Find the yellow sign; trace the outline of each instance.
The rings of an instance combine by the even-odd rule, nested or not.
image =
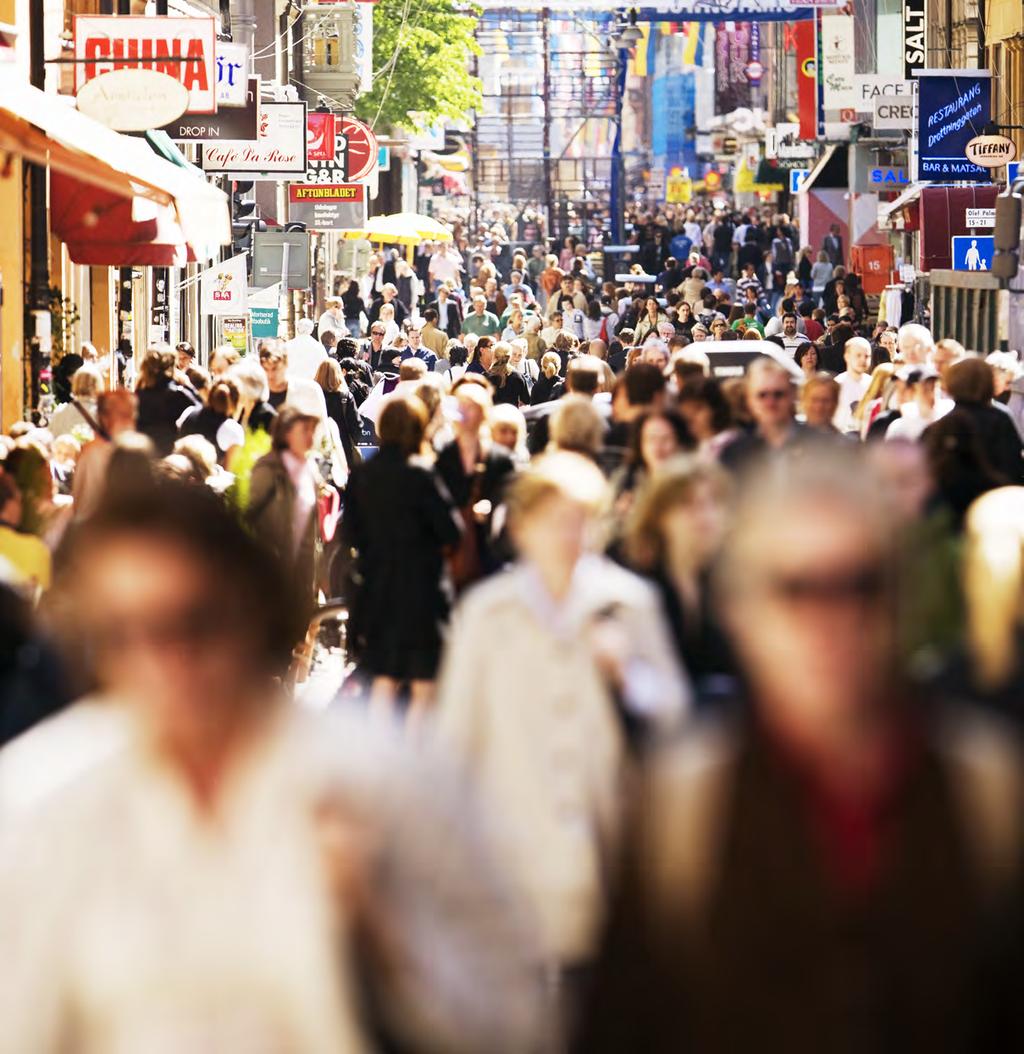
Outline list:
[[[690,177],[678,176],[670,176],[666,181],[666,202],[670,204],[682,204],[689,203],[692,197],[693,185]]]
[[[743,161],[737,168],[733,188],[735,193],[777,193],[784,189],[781,184],[764,184],[756,182],[754,171]]]

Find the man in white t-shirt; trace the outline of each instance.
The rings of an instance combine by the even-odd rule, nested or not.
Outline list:
[[[853,414],[870,384],[870,374],[871,348],[869,343],[864,337],[853,337],[844,345],[844,359],[847,369],[835,378],[840,387],[839,405],[833,420],[834,426],[841,432],[856,431]]]
[[[462,270],[462,259],[457,250],[452,249],[446,244],[442,243],[431,258],[428,267],[428,275],[431,281],[432,288],[435,292],[443,282],[450,279],[456,284],[460,284],[460,277]]]
[[[327,353],[322,343],[311,335],[315,324],[309,318],[299,318],[295,324],[296,336],[287,342],[285,346],[288,357],[288,376],[313,381],[320,364],[327,358]]]

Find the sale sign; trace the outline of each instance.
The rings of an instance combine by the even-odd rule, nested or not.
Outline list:
[[[166,74],[178,80],[189,92],[188,111],[194,113],[215,113],[217,108],[216,23],[213,18],[121,16],[76,16],[74,20],[76,92],[88,82],[104,73],[124,69],[147,69]]]

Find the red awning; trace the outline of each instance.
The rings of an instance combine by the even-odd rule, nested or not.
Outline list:
[[[0,152],[13,153],[49,168],[51,177],[51,220],[53,232],[67,244],[74,262],[115,266],[145,265],[168,266],[209,259],[231,238],[228,197],[217,188],[156,156],[144,141],[117,133],[80,113],[64,99],[6,78],[0,82]]]

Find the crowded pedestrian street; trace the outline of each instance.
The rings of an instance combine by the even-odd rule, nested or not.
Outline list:
[[[0,1054],[1007,1054],[1024,1050],[1024,324],[1020,151],[1024,144],[1024,25],[1021,0],[656,0],[648,7],[550,0],[0,0],[0,747]]]

